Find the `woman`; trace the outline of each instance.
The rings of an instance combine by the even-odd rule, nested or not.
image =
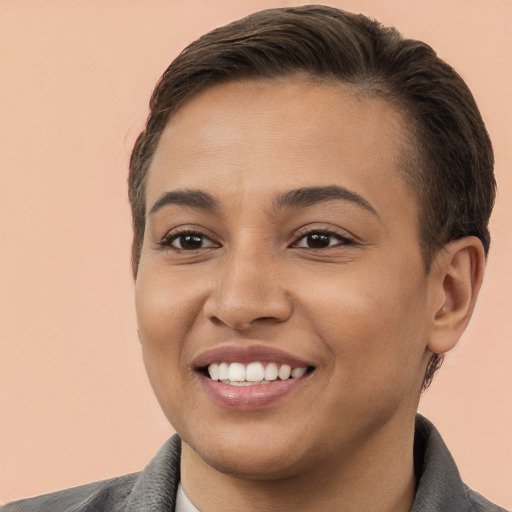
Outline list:
[[[12,505],[7,510],[51,508],[55,510],[199,510],[501,510],[463,485],[454,463],[433,425],[415,415],[421,390],[428,385],[444,354],[456,344],[471,316],[482,280],[489,239],[487,224],[495,195],[490,141],[468,88],[457,74],[422,43],[411,41],[369,19],[322,6],[263,12],[213,32],[191,45],[168,69],[153,94],[147,127],[136,142],[130,165],[130,196],[134,225],[133,264],[139,332],[146,368],[159,403],[180,436],[170,440],[144,472]]]

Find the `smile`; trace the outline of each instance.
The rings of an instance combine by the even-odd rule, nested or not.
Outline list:
[[[237,409],[243,411],[256,410],[270,407],[307,386],[316,368],[312,361],[306,360],[272,346],[257,344],[231,344],[220,346],[202,353],[193,359],[191,367],[198,378],[198,382],[212,402],[224,408]]]
[[[212,380],[217,381],[234,386],[252,386],[262,384],[268,384],[277,380],[284,380],[302,377],[308,371],[307,367],[292,367],[287,364],[278,364],[274,362],[265,363],[255,361],[248,364],[237,362],[227,363],[229,362],[213,363],[207,366],[207,374]]]

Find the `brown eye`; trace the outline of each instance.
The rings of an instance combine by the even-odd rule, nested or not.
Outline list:
[[[165,244],[177,249],[188,251],[192,251],[201,249],[206,248],[215,247],[219,246],[206,236],[200,233],[183,233],[174,236]]]
[[[330,244],[332,236],[322,233],[314,233],[306,236],[305,239],[307,246],[311,248],[316,248],[316,249],[328,247]]]
[[[296,244],[296,247],[315,249],[322,249],[340,245],[349,245],[353,243],[350,239],[334,233],[315,231],[307,234],[300,238]]]

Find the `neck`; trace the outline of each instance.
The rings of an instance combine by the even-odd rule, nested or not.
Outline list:
[[[184,442],[182,450],[181,475],[183,488],[190,501],[202,512],[233,511],[244,510],[250,512],[277,510],[281,512],[300,510],[355,512],[407,512],[411,509],[414,496],[415,484],[413,454],[414,426],[397,432],[396,425],[389,425],[380,431],[377,438],[367,439],[365,443],[351,454],[343,454],[321,464],[311,466],[306,470],[296,472],[281,478],[265,479],[226,474],[208,464]]]

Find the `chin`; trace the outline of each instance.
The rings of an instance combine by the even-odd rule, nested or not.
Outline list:
[[[236,428],[228,429],[224,428],[216,430],[212,429],[200,434],[196,431],[191,435],[183,431],[182,439],[207,465],[224,474],[245,479],[258,480],[270,480],[284,478],[311,467],[312,461],[305,449],[299,452],[298,448],[305,448],[304,442],[300,439],[300,435],[289,428],[283,431],[283,427],[269,426],[265,428],[253,425],[248,428],[242,427],[243,432]]]
[[[249,480],[276,480],[292,476],[300,472],[301,466],[307,466],[307,464],[300,464],[299,460],[294,459],[290,460],[290,452],[282,453],[276,453],[268,449],[263,453],[256,453],[250,450],[224,449],[221,452],[213,451],[209,449],[198,453],[204,462],[216,470],[224,474],[234,477]]]

